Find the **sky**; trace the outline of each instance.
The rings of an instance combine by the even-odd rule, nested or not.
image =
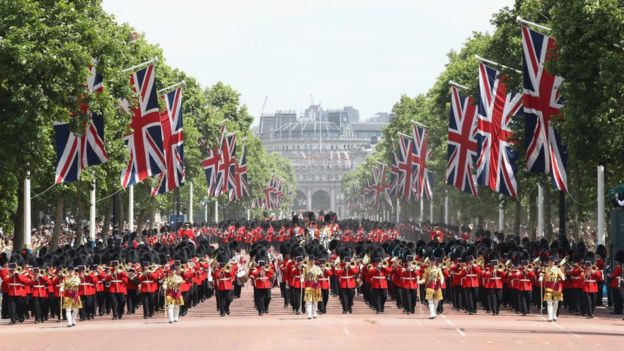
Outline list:
[[[360,110],[360,118],[364,120],[378,112],[389,112],[402,94],[413,96],[427,91],[444,68],[449,50],[458,49],[474,31],[492,31],[491,16],[504,6],[513,6],[512,0],[240,0],[103,0],[103,7],[121,23],[128,23],[145,34],[148,41],[161,46],[167,63],[195,77],[204,88],[221,80],[241,93],[241,102],[246,104],[252,115],[259,117],[266,97],[265,114],[279,110],[293,110],[301,112],[314,101],[327,109],[353,106]]]

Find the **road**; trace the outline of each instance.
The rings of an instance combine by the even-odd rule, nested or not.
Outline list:
[[[151,320],[143,320],[140,313],[115,322],[108,317],[97,317],[94,321],[79,322],[76,328],[66,328],[64,323],[51,322],[35,325],[32,320],[20,325],[8,326],[4,320],[0,326],[0,350],[133,350],[281,350],[408,350],[426,348],[430,350],[448,350],[460,347],[463,351],[478,350],[543,350],[580,349],[621,350],[624,345],[624,322],[621,317],[609,315],[607,309],[598,307],[595,319],[589,320],[576,316],[562,315],[557,322],[549,323],[539,315],[520,316],[507,310],[496,316],[487,315],[483,312],[473,316],[447,309],[446,314],[428,321],[424,305],[421,314],[409,315],[401,314],[392,301],[388,301],[385,314],[376,315],[357,297],[352,315],[342,315],[338,299],[331,296],[327,314],[315,320],[308,320],[302,315],[296,316],[283,306],[278,289],[274,289],[269,315],[259,317],[253,308],[251,287],[245,287],[241,298],[232,303],[232,316],[221,317],[217,314],[214,298],[194,308],[178,323],[169,325],[163,315]]]

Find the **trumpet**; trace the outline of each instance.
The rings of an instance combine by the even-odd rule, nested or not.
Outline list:
[[[231,263],[228,262],[224,267],[224,272],[226,273],[230,273],[231,271],[232,266]]]
[[[534,263],[529,263],[526,267],[527,270],[531,270],[531,271],[535,269],[535,268],[533,264]]]
[[[353,268],[356,267],[357,263],[356,264],[355,260],[351,260],[350,262],[349,260],[349,266]]]
[[[503,272],[508,268],[501,262],[502,263],[499,263],[496,267],[496,269],[497,271],[502,273]]]
[[[328,262],[326,262],[324,266],[324,269],[326,270],[330,270],[334,267]]]

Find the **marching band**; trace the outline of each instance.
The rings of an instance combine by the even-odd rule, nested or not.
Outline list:
[[[213,239],[204,234],[214,229],[189,230],[188,226],[171,244],[169,234],[147,235],[141,244],[128,240],[94,247],[64,247],[53,253],[39,253],[39,258],[23,251],[1,259],[2,317],[11,324],[22,323],[31,318],[37,323],[65,319],[68,327],[75,327],[77,322],[112,314],[114,320],[123,319],[124,314],[134,314],[138,306],[142,306],[143,318],[151,319],[161,310],[169,323],[175,323],[193,307],[215,296],[216,309],[221,317],[229,316],[231,303],[240,296],[241,288],[248,283],[253,288],[253,301],[259,317],[268,314],[273,287],[278,287],[286,309],[289,305],[295,315],[303,314],[309,319],[315,319],[326,312],[330,296],[338,297],[343,314],[351,314],[357,295],[377,314],[384,314],[388,297],[406,314],[420,313],[422,304],[429,310],[429,320],[444,312],[444,302],[449,303],[453,309],[472,315],[478,313],[479,305],[491,316],[498,316],[503,306],[524,317],[532,311],[546,312],[548,322],[556,321],[562,310],[593,319],[595,306],[602,300],[599,290],[607,279],[614,314],[622,314],[622,251],[615,254],[615,264],[605,276],[604,258],[579,244],[573,247],[562,238],[554,243],[519,241],[515,238],[496,244],[486,238],[475,244],[456,239],[439,242],[437,233],[432,241],[403,241],[394,227],[380,223],[368,228],[342,228],[339,221],[319,222],[309,226],[285,225],[275,232],[272,225],[249,230],[243,227],[230,226]]]

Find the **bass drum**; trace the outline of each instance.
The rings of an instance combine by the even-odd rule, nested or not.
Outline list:
[[[236,278],[239,285],[243,285],[248,282],[249,278],[248,273],[244,270],[239,270],[236,274]]]

